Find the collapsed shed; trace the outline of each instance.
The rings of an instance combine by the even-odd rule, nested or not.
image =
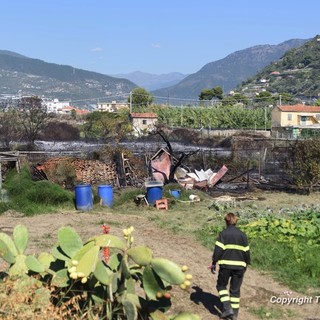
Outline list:
[[[169,150],[165,148],[161,148],[151,157],[149,164],[150,173],[153,180],[161,182],[164,184],[171,182],[177,182],[186,189],[200,188],[201,189],[207,189],[213,186],[225,175],[228,169],[224,164],[216,173],[209,169],[205,171],[201,169],[200,171],[196,170],[192,171],[182,164],[182,161],[186,155],[184,152],[178,160]]]

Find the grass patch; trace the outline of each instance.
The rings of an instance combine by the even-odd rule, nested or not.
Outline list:
[[[287,243],[278,242],[271,239],[256,239],[250,243],[252,260],[253,267],[262,270],[271,271],[276,279],[280,282],[288,285],[293,289],[304,292],[310,288],[320,288],[320,262],[316,253],[318,249],[310,247],[305,243],[300,244],[299,249],[302,253],[300,258],[296,258],[296,248]]]
[[[127,188],[122,190],[114,192],[114,198],[113,207],[116,208],[130,205],[130,207],[137,207],[137,204],[135,203],[135,199],[138,195],[143,194],[144,194],[143,190],[139,188]]]
[[[65,190],[58,185],[45,180],[39,181],[33,181],[30,173],[27,168],[23,168],[20,174],[12,170],[6,179],[4,186],[8,193],[8,202],[1,202],[0,207],[0,214],[7,210],[14,210],[19,211],[29,216],[46,212],[55,212],[58,208],[63,207],[69,208],[74,206],[74,196],[72,192]]]
[[[251,308],[250,307],[249,312],[253,314],[260,319],[271,319],[269,320],[276,319],[283,319],[286,317],[290,317],[294,316],[294,312],[290,310],[287,310],[283,308],[269,308],[265,307],[261,306],[263,307]]]

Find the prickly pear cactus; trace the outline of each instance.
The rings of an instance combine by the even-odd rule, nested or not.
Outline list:
[[[60,288],[54,293],[62,296],[57,301],[65,301],[75,296],[80,300],[86,297],[86,302],[82,304],[85,308],[95,305],[100,306],[105,312],[104,316],[111,317],[125,318],[129,320],[135,320],[142,314],[144,319],[150,317],[155,320],[176,319],[198,319],[196,315],[188,314],[178,315],[174,318],[167,318],[165,313],[171,306],[171,287],[176,285],[185,290],[191,286],[192,275],[185,272],[189,269],[185,266],[181,267],[168,259],[154,257],[151,249],[144,245],[134,246],[133,226],[123,230],[124,240],[109,233],[90,238],[87,242],[83,243],[80,237],[72,227],[62,227],[58,232],[58,241],[50,253],[41,252],[37,257],[32,255],[26,256],[24,252],[28,242],[28,230],[20,224],[14,230],[12,239],[4,233],[0,233],[0,256],[10,264],[10,275],[39,275],[38,279],[47,285],[48,281],[53,288]],[[106,261],[100,258],[107,247],[111,254]],[[143,288],[143,291],[136,292],[137,287]],[[157,310],[151,313],[147,310]]]
[[[27,273],[28,269],[26,265],[26,256],[23,254],[27,246],[28,238],[28,231],[26,227],[22,225],[17,225],[13,231],[13,239],[5,233],[0,233],[0,255],[5,261],[9,263],[10,266],[9,271],[9,276],[19,276],[23,275]]]

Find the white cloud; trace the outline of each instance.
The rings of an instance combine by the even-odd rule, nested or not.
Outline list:
[[[156,43],[152,43],[151,46],[151,47],[159,49],[160,47],[161,49],[161,45]]]
[[[99,47],[97,47],[90,50],[93,52],[100,52],[104,51],[104,49]]]

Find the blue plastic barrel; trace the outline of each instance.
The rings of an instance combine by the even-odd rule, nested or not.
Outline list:
[[[176,198],[180,198],[181,192],[180,190],[172,190],[170,191],[172,196]]]
[[[87,184],[84,184],[80,185],[76,185],[75,188],[75,197],[76,209],[79,210],[83,210],[87,211],[92,209],[93,205],[93,197],[92,192],[91,185]]]
[[[163,184],[162,182],[154,181],[150,181],[145,183],[146,188],[147,192],[147,200],[150,205],[154,205],[156,201],[162,199],[162,188]]]
[[[111,185],[102,185],[98,186],[98,195],[100,198],[102,207],[103,206],[112,207],[113,205],[113,189]]]

